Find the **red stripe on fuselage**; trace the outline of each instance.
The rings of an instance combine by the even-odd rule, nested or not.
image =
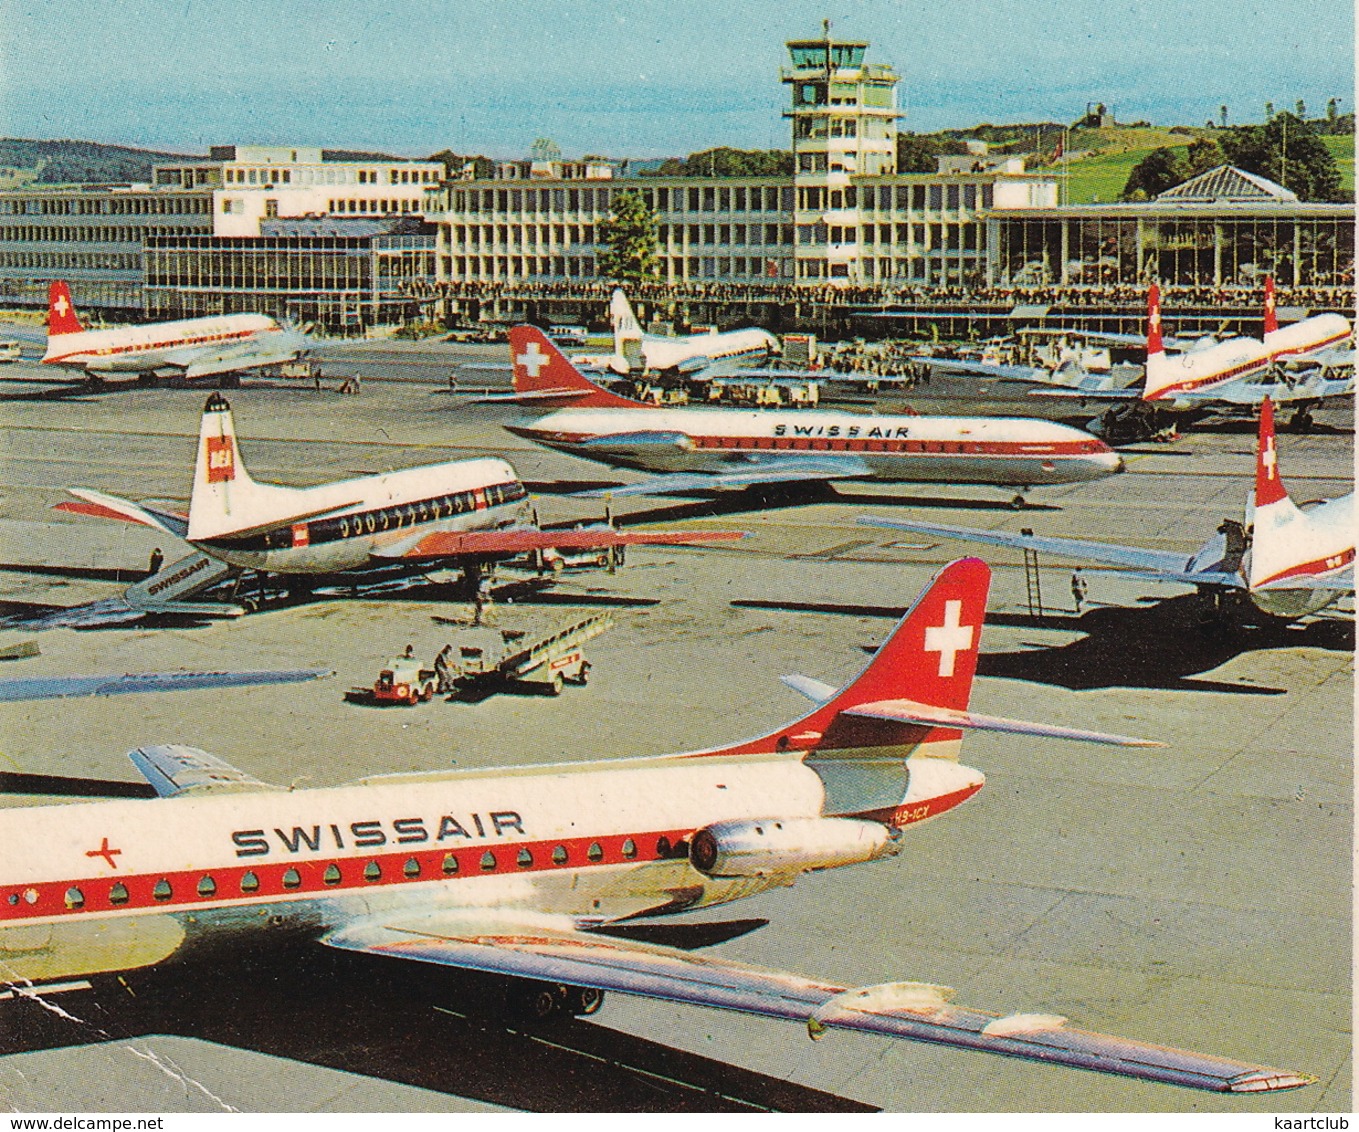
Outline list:
[[[297,859],[272,853],[254,863],[248,857],[220,867],[122,874],[114,872],[101,876],[49,881],[0,889],[0,923],[59,917],[64,919],[96,913],[199,909],[262,901],[281,902],[399,884],[533,873],[566,872],[590,867],[671,860],[657,851],[660,838],[668,839],[672,847],[693,834],[694,829],[535,841],[481,840],[470,846],[423,848],[426,841],[370,854]],[[70,888],[79,889],[85,901],[80,908],[67,908],[66,897]],[[212,896],[198,896],[198,885],[207,876],[216,884]],[[162,879],[169,884],[172,896],[157,900],[153,890]],[[127,889],[127,899],[114,903],[109,894],[118,883]],[[251,872],[259,881],[258,888],[243,892],[241,882]],[[332,864],[339,869],[341,879],[327,884],[324,873]],[[551,853],[560,845],[567,853],[566,861],[554,864]],[[482,856],[489,851],[496,858],[494,868],[481,868]],[[298,883],[285,888],[284,875],[291,869],[298,873]],[[375,862],[380,870],[379,879],[365,879],[365,870]],[[531,864],[519,865],[519,854],[526,849],[532,856]],[[414,860],[420,868],[414,876],[405,873],[407,862]],[[589,848],[597,843],[602,853],[598,860],[589,858]],[[444,872],[445,858],[456,859],[456,871]],[[629,857],[623,847],[631,839],[636,851]],[[330,838],[324,825],[318,836]]]
[[[1148,401],[1164,399],[1177,393],[1193,391],[1208,385],[1215,385],[1265,369],[1271,359],[1263,358],[1239,365],[1231,369],[1204,375],[1200,377],[1171,384],[1160,388],[1144,397]]]
[[[861,813],[853,816],[901,827],[930,819],[956,807],[969,799],[981,789],[984,783],[978,783],[958,791],[913,803]]]
[[[1349,548],[1337,554],[1328,555],[1306,563],[1293,566],[1281,571],[1262,581],[1255,584],[1254,589],[1259,589],[1281,580],[1297,577],[1314,577],[1323,578],[1326,574],[1340,570],[1354,562],[1356,553],[1354,548]]]
[[[998,455],[1021,457],[1041,457],[1101,454],[1110,450],[1098,439],[1056,442],[992,441],[968,440],[928,440],[861,438],[706,436],[687,434],[695,449],[736,451],[843,452],[857,454],[904,455],[917,456]],[[590,441],[607,441],[611,434],[545,432],[537,434],[540,439],[553,443],[580,444]]]

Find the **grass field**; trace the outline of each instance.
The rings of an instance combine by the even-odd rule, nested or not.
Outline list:
[[[1335,160],[1341,175],[1342,189],[1353,196],[1355,188],[1355,143],[1354,135],[1335,135],[1322,137],[1324,142]]]

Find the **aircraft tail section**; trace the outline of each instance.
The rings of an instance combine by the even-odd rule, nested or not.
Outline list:
[[[83,333],[84,329],[76,313],[68,285],[63,281],[53,281],[49,286],[48,335],[52,337],[64,335]]]
[[[191,542],[252,530],[287,517],[295,507],[296,489],[256,483],[250,476],[241,457],[230,404],[218,392],[208,398],[202,417],[189,515],[187,538]]]
[[[640,342],[642,338],[642,328],[622,288],[613,290],[610,305],[610,312],[615,342],[615,353],[624,357],[626,353],[623,343],[628,341]]]
[[[1275,282],[1272,275],[1267,275],[1264,282],[1264,304],[1263,331],[1266,336],[1279,330],[1277,315],[1275,287]]]
[[[1146,337],[1146,350],[1149,361],[1152,356],[1164,354],[1162,327],[1161,298],[1158,284],[1151,283],[1148,294],[1148,311]]]
[[[643,407],[641,403],[612,393],[588,379],[540,329],[530,325],[519,325],[511,328],[509,333],[515,398],[521,402],[541,404],[546,407],[629,408]]]

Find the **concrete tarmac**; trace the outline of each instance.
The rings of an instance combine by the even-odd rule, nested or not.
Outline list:
[[[681,919],[696,924],[767,918],[769,924],[716,946],[714,954],[857,985],[905,979],[952,985],[960,1003],[994,1010],[1061,1013],[1080,1026],[1314,1074],[1320,1084],[1279,1096],[1227,1097],[844,1032],[816,1044],[791,1025],[610,994],[601,1014],[536,1035],[471,1015],[459,990],[414,974],[402,984],[310,954],[225,959],[218,967],[150,975],[54,999],[75,1022],[25,1003],[0,1006],[0,1099],[10,1109],[108,1111],[559,1109],[1342,1112],[1351,1106],[1352,622],[1206,631],[1183,590],[1092,571],[1087,610],[1070,611],[1069,564],[1043,560],[1044,619],[1032,618],[1019,556],[987,550],[995,575],[974,705],[981,712],[1160,738],[1168,750],[1125,750],[988,734],[968,738],[963,760],[988,774],[988,787],[963,808],[908,834],[898,859],[803,877],[793,888]],[[541,629],[614,600],[615,629],[591,644],[592,682],[557,699],[521,695],[380,711],[342,701],[408,642],[429,658],[456,632],[432,617],[469,617],[469,607],[431,586],[381,598],[326,598],[206,626],[40,633],[41,656],[3,666],[20,676],[211,667],[334,667],[335,678],[310,685],[0,706],[5,771],[134,781],[125,751],[150,741],[196,744],[268,781],[320,787],[379,772],[620,757],[701,747],[749,735],[801,714],[807,703],[777,681],[786,672],[843,682],[938,567],[969,547],[854,525],[861,513],[1131,542],[1190,553],[1227,517],[1240,517],[1252,475],[1252,431],[1234,426],[1136,453],[1126,473],[1097,483],[1031,492],[1028,511],[1011,512],[1001,490],[841,484],[834,499],[741,510],[743,500],[624,500],[625,519],[750,530],[751,538],[723,550],[636,549],[618,573],[571,573],[551,593],[497,606],[500,625]],[[142,568],[163,535],[51,511],[73,485],[144,499],[187,499],[203,390],[132,389],[94,397],[5,404],[0,432],[0,558],[7,563]],[[245,461],[257,479],[300,484],[484,453],[504,453],[535,486],[632,478],[533,447],[500,428],[518,409],[464,406],[442,389],[442,354],[420,379],[364,382],[362,396],[252,385],[230,392]],[[1313,435],[1280,437],[1281,472],[1299,502],[1349,491],[1352,434],[1323,415]],[[0,571],[5,609],[74,604],[118,592],[110,582]],[[601,502],[544,493],[537,502],[545,522],[600,514]],[[0,644],[33,636],[11,628]]]

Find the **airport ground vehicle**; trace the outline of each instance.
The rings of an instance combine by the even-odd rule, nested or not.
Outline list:
[[[601,614],[576,622],[549,634],[527,639],[528,635],[524,630],[502,630],[493,636],[488,629],[479,639],[458,646],[458,656],[452,666],[453,679],[460,687],[475,690],[500,684],[520,685],[542,690],[551,695],[560,695],[566,683],[585,685],[591,665],[582,652],[584,643],[604,633],[613,624],[609,614]]]
[[[422,668],[419,661],[410,657],[399,657],[390,659],[382,670],[372,690],[374,700],[379,703],[403,703],[411,705],[431,699],[437,690],[437,678],[434,670]]]

